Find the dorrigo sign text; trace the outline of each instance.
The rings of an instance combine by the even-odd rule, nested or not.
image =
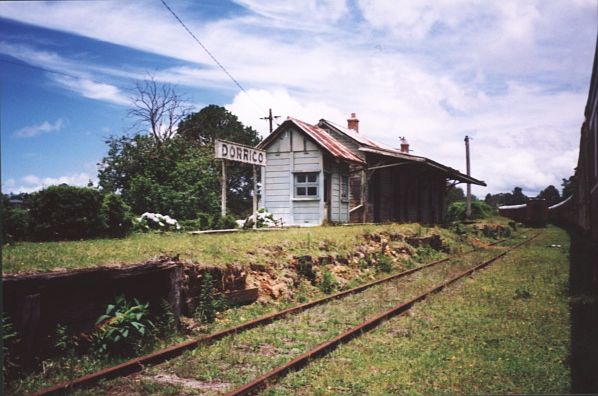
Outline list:
[[[215,158],[224,159],[234,161],[242,162],[255,165],[264,166],[266,165],[266,152],[247,146],[236,143],[220,140],[216,140],[215,145]]]

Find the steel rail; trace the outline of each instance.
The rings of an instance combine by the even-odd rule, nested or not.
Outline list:
[[[333,351],[337,346],[361,335],[365,332],[370,330],[376,327],[387,319],[404,314],[412,308],[415,303],[425,300],[429,295],[437,293],[453,283],[489,265],[503,257],[510,252],[537,237],[540,233],[516,245],[494,257],[451,278],[408,301],[397,305],[382,313],[364,322],[349,329],[330,340],[320,344],[283,365],[279,366],[248,383],[225,394],[227,396],[233,396],[253,394],[274,380],[286,374],[292,370],[298,369],[308,364],[311,359],[321,357]]]
[[[344,291],[292,307],[287,309],[263,316],[236,326],[219,331],[205,336],[179,343],[152,353],[128,360],[122,363],[92,373],[39,390],[32,395],[36,396],[62,394],[66,391],[78,388],[91,386],[101,380],[106,380],[128,375],[143,370],[145,366],[160,363],[180,355],[185,351],[194,349],[203,344],[208,344],[233,334],[248,330],[303,311],[318,305],[353,294],[355,294],[377,285],[401,278],[459,257],[480,251],[480,249],[473,249],[464,253],[452,257],[448,257],[393,275]],[[487,245],[491,246],[507,241],[503,239]]]

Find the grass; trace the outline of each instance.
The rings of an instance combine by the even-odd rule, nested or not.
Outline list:
[[[462,282],[416,306],[411,315],[393,319],[371,332],[338,349],[326,358],[314,362],[302,371],[293,373],[264,393],[276,395],[293,394],[447,394],[568,393],[570,388],[569,371],[567,360],[569,352],[569,319],[567,290],[568,270],[568,239],[564,231],[551,227],[528,247],[514,252],[474,277]],[[562,244],[562,249],[546,248],[551,244]]]
[[[180,255],[184,258],[201,263],[218,264],[254,262],[277,266],[284,262],[291,255],[347,255],[364,242],[364,234],[388,232],[423,236],[438,232],[452,252],[469,250],[471,246],[492,241],[481,236],[460,237],[444,229],[422,227],[416,224],[342,227],[322,227],[306,229],[292,229],[279,232],[212,235],[163,234],[137,234],[121,240],[103,240],[44,243],[23,243],[4,247],[4,272],[10,272],[88,267],[114,262],[137,263],[157,254]],[[251,372],[261,372],[285,359],[314,342],[321,341],[362,320],[369,314],[405,297],[392,288],[377,288],[369,294],[362,293],[348,300],[350,305],[329,306],[331,314],[321,313],[318,322],[321,329],[316,332],[296,333],[304,324],[292,321],[272,333],[256,331],[260,345],[266,345],[265,357],[255,365]],[[46,360],[43,373],[32,374],[10,385],[15,394],[25,393],[105,367],[112,362],[96,360],[89,356]],[[270,304],[255,304],[225,311],[205,330],[214,331],[241,323],[262,315],[324,295],[318,288],[303,281],[293,300],[283,300]],[[106,385],[123,389],[145,393],[150,389],[159,389],[162,394],[170,393],[174,387],[141,380],[132,384],[124,380],[123,385],[113,381]],[[223,374],[221,369],[211,367],[212,362],[206,360],[197,362],[197,372],[204,370],[212,375],[201,379],[207,381]],[[382,272],[377,274],[375,268],[365,268],[362,279],[352,279],[350,287],[388,274]],[[429,261],[437,256],[422,248],[414,258],[418,262]],[[230,372],[232,384],[251,376],[244,376],[233,368]],[[438,278],[423,278],[413,280],[410,287],[419,287]],[[297,334],[297,340],[280,345],[279,338],[285,334]],[[307,329],[317,325],[310,318],[307,322]],[[255,354],[255,345],[249,343],[249,352]],[[389,299],[379,298],[387,295],[397,295]],[[165,345],[161,340],[154,347]],[[226,348],[217,353],[225,355]],[[522,236],[516,235],[512,243]],[[182,340],[178,334],[173,339]],[[243,362],[246,357],[237,357]],[[299,322],[303,316],[297,315]]]
[[[185,233],[145,234],[135,234],[123,239],[101,239],[81,241],[46,242],[41,243],[24,242],[3,246],[3,273],[46,271],[62,269],[85,268],[117,263],[122,264],[141,263],[158,255],[178,256],[196,263],[215,265],[223,265],[229,263],[247,263],[270,264],[278,259],[272,248],[277,247],[287,255],[319,255],[324,248],[328,253],[345,255],[353,251],[354,247],[363,241],[362,234],[374,232],[396,232],[412,235],[422,233],[422,227],[416,224],[367,226],[298,228],[268,233],[250,232],[227,234],[190,235]],[[446,239],[449,246],[456,246],[454,235],[446,230],[438,228],[425,228],[425,234],[439,233]]]
[[[419,273],[407,278],[377,286],[358,294],[322,305],[280,321],[233,336],[228,337],[213,344],[186,353],[182,356],[166,363],[146,370],[141,381],[137,378],[119,381],[125,389],[139,389],[140,385],[153,382],[148,378],[167,375],[208,384],[210,383],[227,384],[229,389],[244,383],[269,370],[290,360],[304,351],[339,334],[346,329],[364,321],[379,312],[417,295],[444,279],[451,277],[478,262],[497,253],[485,251],[477,253],[449,263],[444,263],[423,273]],[[159,384],[151,384],[156,393],[161,393]],[[190,391],[186,388],[179,388],[180,395]]]

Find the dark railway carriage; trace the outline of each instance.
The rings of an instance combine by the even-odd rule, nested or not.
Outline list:
[[[551,221],[574,225],[590,236],[593,241],[598,242],[598,39],[597,43],[589,92],[584,114],[585,119],[581,127],[579,156],[574,178],[574,188],[573,195],[565,201],[550,208],[549,212]]]

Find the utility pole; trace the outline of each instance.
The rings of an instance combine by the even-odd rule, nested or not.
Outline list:
[[[466,210],[466,219],[469,220],[471,219],[471,183],[467,183]],[[464,140],[465,141],[466,155],[466,170],[467,176],[470,176],[470,156],[469,143],[470,139],[467,135]]]
[[[270,107],[269,111],[269,115],[266,117],[262,117],[259,119],[269,120],[269,132],[272,133],[273,131],[273,120],[277,118],[280,118],[280,116],[273,116],[272,114],[272,110]]]

